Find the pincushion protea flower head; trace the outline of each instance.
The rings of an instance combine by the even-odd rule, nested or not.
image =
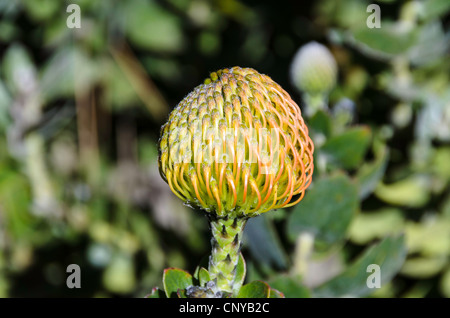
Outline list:
[[[249,68],[234,67],[215,72],[183,99],[171,113],[167,123],[162,127],[159,148],[159,161],[160,173],[175,194],[188,205],[198,207],[218,217],[251,217],[273,209],[291,206],[302,200],[305,190],[311,182],[313,170],[313,144],[310,138],[299,107],[282,88],[269,77]]]

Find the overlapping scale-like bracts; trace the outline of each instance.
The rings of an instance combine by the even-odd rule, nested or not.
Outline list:
[[[311,182],[313,170],[313,153],[314,147],[298,106],[282,88],[269,77],[249,68],[234,67],[215,72],[183,99],[171,113],[167,123],[162,127],[159,148],[159,165],[161,174],[175,194],[187,204],[215,214],[220,217],[250,217],[274,209],[291,206],[297,203],[303,198],[305,190]]]

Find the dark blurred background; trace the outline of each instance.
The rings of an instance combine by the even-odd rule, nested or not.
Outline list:
[[[375,241],[391,233],[405,233],[407,257],[396,278],[377,292],[378,297],[450,297],[450,117],[449,0],[416,1],[376,0],[381,9],[381,29],[369,29],[366,23],[370,1],[344,0],[297,1],[179,0],[92,1],[22,0],[0,0],[0,297],[141,297],[160,285],[164,267],[179,267],[192,272],[210,248],[208,228],[203,215],[182,205],[159,175],[157,163],[157,143],[160,127],[176,104],[213,71],[232,66],[251,67],[269,76],[283,87],[302,108],[306,106],[302,93],[291,81],[291,63],[299,48],[312,41],[326,45],[338,64],[338,82],[327,98],[330,113],[341,108],[350,110],[353,119],[347,126],[365,125],[372,133],[357,166],[332,163],[317,171],[317,177],[336,170],[357,181],[359,167],[367,163],[374,172],[367,193],[358,197],[358,210],[345,232],[344,244],[339,245],[339,261],[330,263],[336,274],[357,254]],[[268,279],[295,266],[296,240],[285,236],[285,225],[291,210],[277,212],[250,228],[243,251],[248,262],[249,277]],[[66,285],[68,264],[78,264],[81,269],[81,289],[69,289]],[[68,28],[75,11],[66,11],[71,3],[80,7],[81,28]],[[264,251],[255,243],[261,236],[272,244],[270,252]],[[377,161],[380,146],[389,154]],[[323,150],[334,155],[332,145]],[[304,284],[313,289],[314,282]]]

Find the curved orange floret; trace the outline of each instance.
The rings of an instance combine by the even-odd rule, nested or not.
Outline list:
[[[198,86],[180,102],[170,115],[167,123],[162,127],[159,148],[159,161],[160,173],[175,194],[188,205],[195,206],[220,217],[231,216],[253,216],[275,209],[294,205],[301,201],[312,179],[314,145],[310,138],[299,107],[282,88],[269,77],[249,68],[235,67],[214,72],[203,84]]]

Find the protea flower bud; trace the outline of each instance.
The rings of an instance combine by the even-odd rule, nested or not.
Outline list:
[[[209,217],[213,236],[213,249],[209,267],[211,277],[216,278],[218,286],[225,292],[231,292],[233,288],[233,272],[238,260],[242,232],[248,217],[252,217],[273,209],[291,206],[302,200],[306,189],[311,182],[313,170],[313,145],[299,108],[286,92],[269,77],[249,68],[234,67],[215,72],[183,99],[171,113],[167,123],[162,127],[159,148],[159,162],[161,175],[175,194],[189,206],[197,207],[205,211]]]
[[[310,42],[299,49],[293,60],[291,68],[291,75],[294,85],[302,92],[312,95],[326,94],[335,86],[337,78],[337,64],[331,52],[323,45],[316,42]]]

